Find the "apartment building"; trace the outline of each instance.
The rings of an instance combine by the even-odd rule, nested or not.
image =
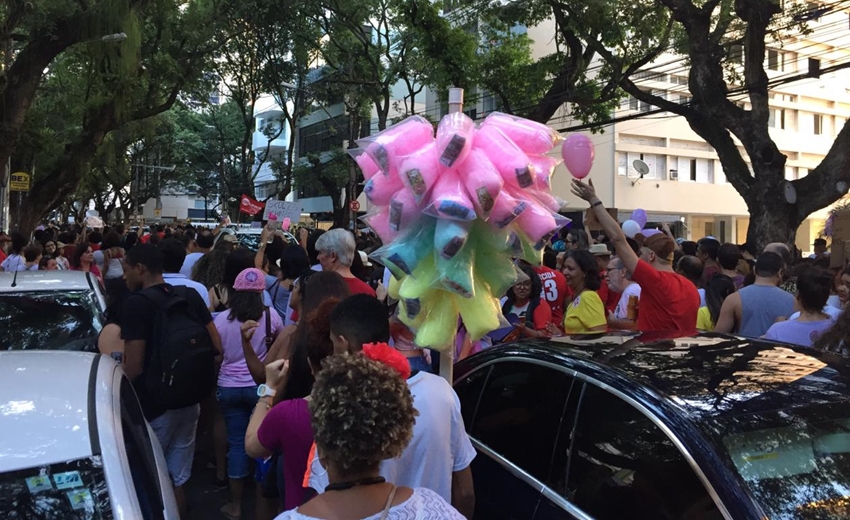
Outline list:
[[[668,112],[605,126],[602,134],[589,134],[595,145],[595,163],[590,175],[606,207],[618,208],[620,221],[626,220],[634,209],[645,208],[652,223],[672,223],[682,236],[693,240],[710,234],[723,241],[745,242],[749,216],[744,201],[727,181],[717,155],[689,126],[685,119]],[[770,91],[770,132],[781,151],[787,156],[786,180],[801,179],[820,163],[850,114],[850,70],[844,70],[787,83]],[[787,36],[779,43],[769,42],[764,64],[770,80],[783,79],[816,69],[823,69],[850,61],[850,5],[844,4],[846,11],[829,6],[817,12],[818,2],[809,2],[809,10],[814,13],[809,21],[810,35]],[[669,54],[660,57],[636,76],[638,85],[669,100],[681,103],[690,101],[687,63],[681,56]],[[797,246],[804,252],[812,250],[812,242],[822,230],[828,208],[811,215],[797,230]],[[535,58],[552,54],[554,22],[549,20],[527,30],[534,43],[532,51]],[[568,201],[567,211],[583,210],[585,205],[569,193],[570,175],[562,165],[553,179],[553,192]],[[475,118],[482,118],[493,110],[493,98],[483,94],[469,96],[465,111]],[[613,117],[636,115],[656,108],[632,98],[624,100]],[[581,123],[570,118],[569,108],[565,106],[549,121],[552,128],[565,129]],[[651,168],[642,178],[632,165],[638,158]],[[749,109],[749,100],[743,95],[733,99]]]

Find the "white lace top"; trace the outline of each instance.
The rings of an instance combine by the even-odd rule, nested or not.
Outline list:
[[[461,514],[436,493],[426,488],[415,488],[410,498],[404,502],[391,508],[388,515],[388,520],[465,520]],[[275,520],[322,520],[298,513],[296,508],[285,512],[278,516]],[[361,520],[380,520],[381,513],[377,513]]]

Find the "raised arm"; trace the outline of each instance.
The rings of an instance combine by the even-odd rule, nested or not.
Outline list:
[[[573,194],[590,203],[591,209],[603,229],[604,233],[610,240],[614,246],[617,254],[626,268],[633,273],[638,263],[639,258],[628,243],[624,234],[618,223],[608,213],[595,192],[592,181],[588,184],[574,178],[571,189]]]

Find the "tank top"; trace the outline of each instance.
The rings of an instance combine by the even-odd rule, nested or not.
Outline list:
[[[794,313],[794,297],[778,287],[761,285],[751,285],[740,290],[739,294],[742,302],[742,319],[738,335],[751,338],[757,338],[763,336],[776,321],[778,317],[788,317]]]

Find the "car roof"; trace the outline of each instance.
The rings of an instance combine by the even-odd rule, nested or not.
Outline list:
[[[0,273],[0,293],[7,292],[38,291],[77,290],[92,290],[97,283],[92,274],[79,271],[62,270],[46,271],[34,271],[4,272]]]
[[[90,414],[89,397],[94,390],[91,381],[98,356],[90,353],[54,351],[0,351],[0,448],[0,473],[89,457],[93,453],[89,427],[96,427]]]
[[[611,377],[648,389],[677,407],[688,417],[698,422],[737,414],[760,413],[814,405],[850,401],[850,359],[839,355],[786,344],[709,333],[695,336],[660,338],[656,335],[635,335],[557,338],[547,341],[525,341],[485,350],[485,354],[496,357],[511,355],[530,357],[577,369],[610,384]],[[461,377],[466,369],[461,364],[456,373]]]

